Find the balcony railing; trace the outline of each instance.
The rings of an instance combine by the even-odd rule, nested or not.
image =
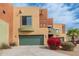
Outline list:
[[[48,28],[49,34],[59,35],[58,34],[60,33],[55,30],[57,29],[51,28],[49,30]]]
[[[23,31],[32,32],[33,30],[32,25],[21,25],[19,29],[19,31]]]

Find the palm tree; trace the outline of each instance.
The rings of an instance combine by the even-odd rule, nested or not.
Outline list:
[[[72,29],[68,30],[67,34],[70,38],[71,37],[73,43],[75,41],[75,37],[77,37],[78,39],[79,34],[79,30],[77,29]]]

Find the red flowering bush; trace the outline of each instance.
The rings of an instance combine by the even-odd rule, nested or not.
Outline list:
[[[61,44],[60,38],[58,37],[50,37],[47,42],[50,49],[55,49],[59,48],[59,47]]]

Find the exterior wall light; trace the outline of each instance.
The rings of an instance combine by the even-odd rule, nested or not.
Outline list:
[[[23,13],[22,12],[20,9],[17,15],[18,17],[18,15]]]
[[[19,14],[23,13],[21,12],[23,11],[19,10]]]
[[[3,12],[4,15],[6,13],[4,9]]]

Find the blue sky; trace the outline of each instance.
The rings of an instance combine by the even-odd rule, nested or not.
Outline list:
[[[79,4],[77,3],[18,3],[14,4],[14,6],[21,7],[25,7],[30,6],[28,7],[33,6],[34,6],[43,8],[48,9],[48,17],[53,18],[54,19],[54,23],[61,23],[65,24],[67,29],[74,28],[79,28]]]

